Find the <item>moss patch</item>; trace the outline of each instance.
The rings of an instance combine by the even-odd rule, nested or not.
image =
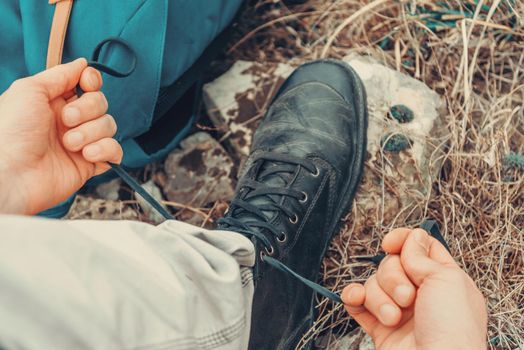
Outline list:
[[[400,104],[401,105],[395,105],[390,108],[390,113],[391,117],[401,123],[406,123],[411,122],[414,118],[414,114],[412,110],[408,107],[404,105]]]
[[[411,140],[402,134],[388,134],[383,137],[381,141],[381,145],[384,150],[388,152],[399,152],[411,147]]]

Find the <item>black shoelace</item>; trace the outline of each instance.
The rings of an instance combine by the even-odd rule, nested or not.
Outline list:
[[[218,223],[220,228],[240,233],[249,238],[253,237],[262,243],[264,250],[261,255],[261,260],[274,268],[295,278],[319,294],[341,304],[340,296],[324,287],[300,275],[278,260],[271,257],[274,249],[267,235],[272,235],[274,239],[282,242],[287,239],[286,234],[270,223],[274,215],[283,215],[293,224],[298,223],[298,216],[288,207],[279,203],[282,197],[289,197],[303,203],[307,201],[307,193],[293,189],[287,186],[291,178],[297,173],[298,167],[302,167],[313,176],[319,176],[319,169],[311,160],[289,156],[284,154],[264,153],[253,160],[253,164],[260,162],[260,171],[256,178],[260,181],[250,179],[242,183],[242,191],[246,191],[244,197],[233,199],[229,210],[230,216],[220,219]],[[278,177],[285,186],[271,186],[265,180],[272,177]],[[260,198],[264,198],[263,203],[259,204],[252,203]]]
[[[269,256],[274,250],[265,233],[273,235],[277,240],[284,241],[286,233],[279,231],[274,225],[270,224],[270,218],[265,212],[271,212],[277,215],[285,214],[292,223],[299,221],[297,215],[288,208],[278,203],[274,198],[285,196],[303,202],[307,201],[307,194],[284,186],[270,186],[265,183],[253,180],[244,182],[243,187],[249,191],[243,198],[233,200],[230,207],[230,212],[238,217],[229,216],[218,221],[219,227],[240,233],[249,238],[254,237],[262,243],[267,254],[262,254],[262,260],[274,268],[295,278],[319,294],[337,303],[342,303],[340,296],[326,288],[300,275],[281,262]],[[114,77],[123,78],[132,74],[136,68],[137,60],[136,53],[126,41],[118,37],[109,37],[98,44],[95,49],[88,65]],[[261,171],[258,175],[259,179],[275,176],[288,183],[291,176],[296,173],[298,167],[304,168],[314,176],[319,176],[319,170],[313,162],[307,159],[301,159],[282,154],[265,153],[253,161],[256,162],[261,161],[271,165]],[[118,44],[132,56],[130,68],[123,72],[110,67],[98,61],[102,48],[107,44]],[[120,165],[108,163],[115,172],[126,184],[143,198],[167,220],[174,220],[173,216],[152,196]],[[444,245],[449,252],[449,248],[440,233],[438,226],[434,220],[427,220],[421,226]],[[378,265],[386,254],[379,254],[374,256],[363,256],[357,257],[358,260],[370,262]],[[260,197],[269,198],[264,204],[258,205],[251,204],[253,200]],[[76,90],[78,97],[84,93],[78,85]],[[240,220],[239,216],[248,216],[250,220]]]
[[[278,198],[284,196],[293,198],[298,201],[303,201],[307,196],[304,192],[281,186],[275,187],[271,187],[264,183],[254,180],[247,180],[242,185],[243,190],[247,190],[247,194],[242,199],[236,198],[231,202],[229,211],[234,215],[219,220],[219,225],[224,226],[234,227],[236,231],[249,237],[253,236],[262,242],[268,252],[272,251],[271,243],[261,231],[264,229],[271,233],[275,238],[281,241],[286,239],[285,233],[281,232],[273,225],[269,223],[270,219],[265,212],[278,213],[283,213],[291,222],[296,223],[298,217],[286,206],[282,205],[270,196],[278,196]],[[281,154],[271,154],[267,153],[258,157],[253,163],[260,162],[272,162],[274,165],[262,170],[258,176],[259,180],[275,175],[285,182],[288,182],[288,177],[296,172],[297,166],[301,166],[313,174],[318,174],[318,168],[310,161],[306,159],[299,159]],[[250,202],[257,197],[263,197],[269,199],[266,203],[254,205]],[[246,216],[248,219],[242,221],[236,217]]]

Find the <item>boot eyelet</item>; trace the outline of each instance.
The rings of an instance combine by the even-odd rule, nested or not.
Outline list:
[[[290,219],[289,217],[289,220],[292,224],[296,224],[298,221],[298,217],[295,213]]]
[[[301,203],[306,203],[308,200],[308,196],[306,192],[302,191],[303,198],[298,201]]]
[[[264,251],[260,251],[260,257],[261,261],[264,261],[264,256],[265,258],[266,254]]]
[[[320,170],[316,165],[315,168],[315,173],[310,174],[314,177],[318,177],[320,174]]]
[[[266,254],[270,256],[272,256],[273,255],[275,251],[273,247],[271,245],[269,250],[266,246],[264,255]]]
[[[277,241],[280,243],[283,243],[287,241],[287,234],[283,233],[282,234],[282,235],[277,237]]]

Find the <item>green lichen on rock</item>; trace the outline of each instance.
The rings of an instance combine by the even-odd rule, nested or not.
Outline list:
[[[524,170],[524,155],[514,152],[510,152],[510,153],[506,155],[503,159],[503,164],[504,168],[509,169],[513,169]]]
[[[402,134],[389,134],[384,136],[381,140],[381,145],[384,150],[388,152],[399,152],[411,147],[411,142],[409,138]]]
[[[399,105],[395,105],[390,108],[390,113],[391,117],[401,123],[406,123],[411,122],[414,118],[414,114],[412,110],[408,107],[404,105],[400,104]]]

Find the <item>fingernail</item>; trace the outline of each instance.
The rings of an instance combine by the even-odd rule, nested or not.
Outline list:
[[[86,147],[84,151],[86,156],[92,158],[96,157],[97,156],[101,153],[101,147],[97,145],[90,145]]]
[[[80,116],[80,111],[75,107],[66,107],[64,111],[64,118],[65,124],[69,125],[70,126],[76,125],[80,122],[81,114]]]
[[[347,294],[347,298],[346,302],[350,302],[354,299],[355,293],[355,292],[354,288],[351,288]]]
[[[427,242],[427,235],[423,230],[417,229],[415,230],[414,231],[414,239],[420,246],[426,250],[428,249]]]
[[[381,305],[379,310],[381,321],[383,324],[387,325],[392,323],[396,318],[397,310],[393,305],[389,304],[385,304]]]
[[[394,298],[397,303],[404,307],[409,306],[409,302],[411,301],[411,297],[412,289],[410,286],[403,284],[405,285],[400,285],[395,288],[393,295]]]
[[[71,147],[78,147],[82,145],[84,141],[84,137],[82,133],[77,131],[76,131],[68,133],[67,136],[67,141]]]
[[[90,73],[87,78],[89,85],[93,88],[97,88],[99,84],[99,81],[98,74],[93,70],[90,71]]]

